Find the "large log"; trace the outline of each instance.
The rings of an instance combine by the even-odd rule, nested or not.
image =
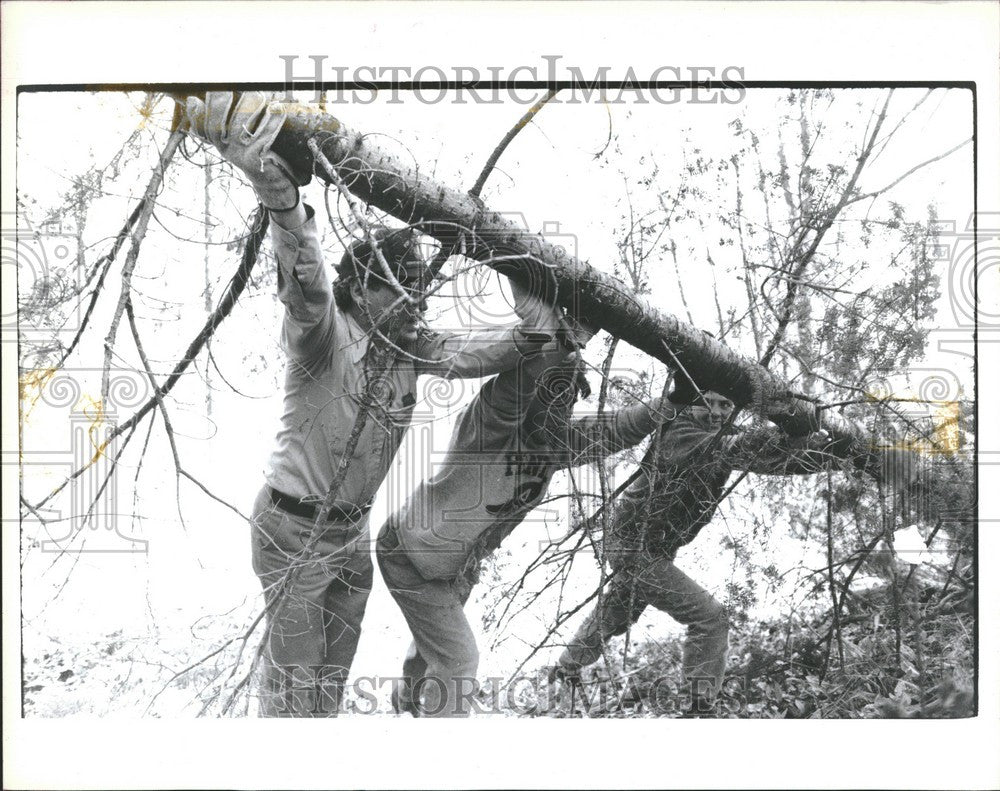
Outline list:
[[[273,147],[292,167],[303,185],[314,174],[324,181],[330,181],[321,168],[315,168],[307,142],[313,137],[353,194],[381,210],[449,244],[463,231],[467,255],[481,259],[507,276],[550,289],[552,297],[596,325],[676,370],[679,364],[694,375],[702,387],[720,392],[777,424],[792,435],[802,435],[822,427],[838,440],[834,452],[864,465],[874,447],[870,436],[855,424],[827,411],[818,416],[812,403],[794,396],[786,383],[753,360],[745,358],[694,327],[659,309],[618,279],[573,256],[537,235],[526,232],[511,220],[485,206],[480,199],[434,180],[426,169],[419,169],[378,145],[378,138],[361,134],[316,107],[290,103],[286,123]],[[172,95],[181,102],[183,95]]]

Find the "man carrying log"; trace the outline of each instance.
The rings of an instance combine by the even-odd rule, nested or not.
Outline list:
[[[604,539],[604,551],[613,572],[599,603],[569,642],[549,677],[577,683],[579,670],[600,658],[604,641],[624,633],[650,605],[665,612],[688,628],[683,653],[683,677],[692,697],[687,716],[710,716],[725,671],[729,628],[726,610],[714,597],[673,563],[678,550],[691,542],[712,519],[734,470],[771,475],[814,474],[832,463],[841,464],[848,453],[822,431],[794,439],[775,427],[736,431],[728,428],[734,409],[733,401],[711,390],[702,391],[682,372],[667,399],[681,411],[653,441],[642,463],[638,479],[621,495]],[[855,459],[857,465],[877,476],[888,464],[912,470],[893,450]]]
[[[398,513],[391,517],[379,535],[377,553],[380,569],[413,634],[413,641],[403,667],[403,684],[393,692],[393,708],[419,716],[467,716],[476,687],[478,649],[463,607],[478,576],[478,564],[542,501],[554,473],[561,469],[586,463],[638,444],[672,413],[660,399],[622,409],[606,417],[569,418],[580,387],[586,385],[577,351],[593,335],[593,329],[569,321],[571,337],[552,341],[542,352],[488,381],[458,419],[445,460],[433,476],[421,484]],[[558,337],[561,320],[559,308],[549,308],[549,330]],[[514,287],[518,312],[537,299]]]
[[[416,378],[422,374],[476,378],[507,370],[552,337],[534,332],[535,317],[525,313],[519,325],[459,335],[428,330],[422,320],[429,269],[409,230],[376,232],[350,245],[337,266],[332,287],[326,271],[313,209],[302,202],[290,166],[270,150],[285,121],[285,108],[257,93],[216,92],[187,100],[186,109],[192,132],[215,146],[222,157],[243,172],[270,213],[278,276],[278,296],[285,308],[281,339],[287,358],[283,414],[265,483],[253,504],[252,564],[263,586],[269,622],[262,653],[260,713],[264,716],[336,716],[356,648],[372,580],[368,511],[412,417]],[[323,524],[315,524],[347,447],[368,381],[373,375],[380,378],[378,411],[361,431],[335,502]],[[369,343],[389,345],[386,336],[395,337],[402,353],[392,354],[382,370],[369,370],[365,362]],[[398,309],[400,291],[411,296]]]

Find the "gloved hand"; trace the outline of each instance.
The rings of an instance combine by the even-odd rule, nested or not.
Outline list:
[[[522,321],[523,330],[532,335],[546,336],[550,339],[554,337],[561,324],[561,313],[560,309],[543,301],[538,295],[534,294],[517,280],[510,278],[509,283],[514,302],[513,309],[516,314]]]
[[[565,347],[575,351],[582,350],[600,328],[589,323],[585,320],[574,316],[567,312],[560,317],[560,328],[557,334]]]
[[[829,432],[824,429],[819,430],[802,436],[793,437],[789,437],[786,441],[790,448],[808,451],[825,451],[830,445],[832,440]]]
[[[194,96],[187,99],[186,110],[192,133],[206,140],[218,149],[221,156],[245,174],[265,207],[278,211],[287,211],[298,205],[299,197],[298,190],[290,166],[270,150],[285,121],[285,108],[280,102],[272,101],[263,92],[253,91],[240,94],[233,110],[234,96],[232,92],[208,92],[204,102]]]

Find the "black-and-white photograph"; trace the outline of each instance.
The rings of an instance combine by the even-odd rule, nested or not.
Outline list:
[[[423,719],[595,721],[738,720],[974,720],[982,714],[981,596],[979,475],[982,399],[977,385],[997,330],[997,208],[976,199],[982,126],[976,83],[949,78],[837,80],[759,79],[736,59],[689,66],[665,56],[659,69],[585,67],[548,49],[521,64],[405,67],[387,50],[361,66],[331,48],[269,56],[269,79],[133,80],[126,68],[114,84],[24,82],[3,111],[15,121],[16,195],[4,195],[4,362],[16,357],[16,415],[5,418],[4,465],[16,467],[18,513],[4,512],[5,549],[17,556],[15,600],[5,584],[4,621],[20,635],[16,716],[23,720],[210,721],[337,718],[336,729],[385,719],[420,735]]]

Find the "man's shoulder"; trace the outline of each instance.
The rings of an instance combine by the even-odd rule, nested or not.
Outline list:
[[[460,419],[461,433],[475,432],[475,436],[462,436],[463,441],[467,439],[471,442],[480,442],[490,435],[502,429],[504,435],[508,437],[517,430],[523,420],[523,415],[512,412],[509,404],[505,402],[505,396],[495,388],[497,377],[493,377],[484,383],[471,402],[466,406]],[[508,443],[491,443],[497,449]]]

